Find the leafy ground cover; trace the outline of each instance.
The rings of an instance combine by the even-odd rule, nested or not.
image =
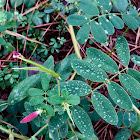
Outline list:
[[[139,38],[140,34],[140,23],[139,10],[140,2],[133,0],[65,0],[0,0],[0,92],[0,138],[12,140],[15,139],[31,139],[29,140],[43,139],[47,140],[51,139],[56,140],[60,139],[79,140],[77,139],[86,140],[126,140],[130,139],[134,140],[140,138],[140,112],[139,108],[140,92],[140,42]]]

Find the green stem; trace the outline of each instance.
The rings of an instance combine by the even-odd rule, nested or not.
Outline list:
[[[70,32],[72,40],[74,47],[76,55],[77,53],[78,59],[82,60],[81,53],[80,55],[79,47],[78,47],[76,38],[73,27],[72,25],[69,25]]]
[[[0,130],[1,130],[10,135],[12,133],[13,136],[14,134],[14,137],[25,140],[28,140],[29,138],[30,137],[23,136],[15,133],[10,130],[7,129],[1,126],[0,125]]]
[[[95,90],[96,92],[96,90],[101,88],[103,86],[108,82],[110,81],[122,72],[126,70],[128,68],[124,68],[123,70],[117,72],[117,74],[116,74],[109,79],[105,82],[97,87],[93,90],[92,91],[93,94]]]
[[[127,28],[124,32],[122,36],[124,37],[126,33],[127,33],[130,28],[128,26]],[[115,49],[116,47],[116,46],[114,46],[109,54],[110,57],[112,53]]]
[[[133,135],[138,136],[136,137],[140,138],[140,135],[133,131],[132,130]]]
[[[67,120],[68,123],[74,135],[77,137],[77,136],[69,120]]]
[[[9,105],[9,103],[4,103],[0,105],[0,106]]]
[[[41,69],[43,70],[41,71],[43,71],[52,75],[52,76],[60,78],[59,74],[58,74],[51,70],[45,67],[44,66],[30,60],[20,57],[17,57],[20,59],[26,62],[36,66]]]
[[[75,70],[70,79],[71,80],[73,80],[76,74]]]
[[[35,137],[46,128],[49,124],[49,119],[46,125],[45,125],[34,134],[33,137]]]
[[[132,103],[133,110],[139,115],[140,115],[140,110],[133,104]]]
[[[57,77],[56,79],[58,87],[58,94],[60,97],[60,83]]]

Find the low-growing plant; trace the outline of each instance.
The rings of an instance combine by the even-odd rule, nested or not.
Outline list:
[[[75,139],[90,140],[99,139],[93,127],[92,121],[103,120],[105,124],[112,125],[121,129],[114,137],[115,140],[125,139],[126,140],[130,138],[132,134],[139,138],[139,134],[137,133],[140,129],[140,110],[138,109],[140,106],[140,73],[129,66],[130,60],[131,57],[132,62],[140,66],[140,56],[130,54],[129,46],[125,37],[126,32],[130,29],[135,30],[139,27],[139,15],[137,10],[131,5],[131,1],[124,0],[123,2],[120,0],[79,0],[71,0],[73,1],[66,0],[66,5],[72,5],[72,9],[70,14],[67,18],[68,25],[75,51],[75,54],[71,54],[60,62],[55,65],[53,56],[49,56],[43,65],[37,63],[26,58],[21,54],[16,51],[13,51],[13,58],[18,59],[35,66],[36,67],[29,67],[13,68],[13,72],[16,70],[32,70],[39,71],[38,73],[27,77],[13,88],[9,96],[7,101],[0,101],[0,110],[2,111],[6,109],[10,115],[5,119],[18,128],[22,134],[27,135],[28,131],[28,121],[34,134],[31,138],[18,134],[16,128],[9,128],[8,125],[0,126],[0,130],[9,134],[9,139],[15,137],[22,139],[37,139],[40,135],[45,135],[45,139],[51,139],[56,140],[65,138],[70,140]],[[116,40],[116,44],[108,55],[95,47],[90,47],[86,49],[86,57],[82,58],[77,41],[81,44],[85,44],[89,39],[96,43],[108,44],[110,35],[114,35],[115,29],[120,29],[124,28],[124,23],[128,26],[122,35],[119,35]],[[61,1],[51,1],[51,7],[45,8],[44,12],[48,14],[56,10],[56,12],[61,10],[64,14],[64,9],[68,12]],[[63,36],[57,40],[53,38],[50,39],[51,53],[55,51],[59,52],[58,48],[66,41]],[[32,17],[32,22],[37,25],[42,24],[42,18],[45,14],[35,10],[35,17]],[[117,63],[110,57],[115,48],[118,54],[115,56],[119,58],[119,63]],[[41,46],[37,51],[38,54],[44,53],[46,56],[48,53],[45,46]],[[108,91],[107,95],[100,91],[101,87],[106,87]],[[7,81],[12,75],[1,75]],[[73,26],[78,26],[76,30],[78,30],[76,37]],[[23,115],[19,119],[15,118],[15,115]],[[119,79],[119,82],[114,82],[115,77]],[[24,2],[20,0],[18,6]],[[3,17],[2,23],[6,21]],[[38,23],[35,22],[36,19],[38,19]],[[65,20],[65,16],[61,15]],[[120,70],[119,64],[122,66]],[[93,87],[94,82],[96,86]],[[2,33],[7,30],[1,31]],[[27,3],[25,0],[25,6]]]

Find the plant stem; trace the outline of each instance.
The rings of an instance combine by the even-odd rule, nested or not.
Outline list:
[[[127,33],[130,28],[128,26],[127,28],[124,32],[122,36],[124,37],[126,33]],[[109,54],[110,57],[112,53],[115,49],[116,47],[116,44],[112,49],[110,53]]]
[[[4,103],[0,105],[0,106],[9,105],[11,104],[8,103]]]
[[[140,115],[140,110],[133,104],[132,103],[133,110],[139,115]]]
[[[72,25],[69,25],[70,32],[72,40],[74,47],[76,55],[77,53],[78,59],[82,60],[81,53],[80,55],[79,47],[78,47],[76,38],[73,27]]]
[[[136,137],[140,138],[140,135],[133,131],[132,130],[133,135],[138,136]]]
[[[119,71],[113,76],[109,79],[106,81],[110,81],[122,72],[126,70],[127,68],[122,69],[124,70]],[[104,83],[100,85],[93,90],[92,91],[93,94],[95,90],[96,91],[98,89],[99,89],[107,83],[105,81]]]
[[[9,130],[5,128],[0,125],[0,130],[1,130],[10,135],[12,133],[13,136],[14,134],[14,137],[25,140],[28,140],[29,138],[30,137],[23,136],[15,133],[10,130]]]
[[[46,125],[45,125],[40,129],[33,135],[35,137],[46,128],[49,124],[49,119]]]
[[[77,136],[69,120],[67,120],[68,123],[74,135],[77,137]]]
[[[59,74],[58,74],[51,70],[45,67],[44,66],[30,60],[20,57],[17,57],[20,59],[26,62],[36,66],[41,69],[43,70],[41,71],[43,71],[52,75],[52,76],[60,78]]]
[[[57,77],[56,79],[58,87],[58,94],[60,97],[60,83]]]
[[[71,80],[73,80],[76,74],[75,70],[70,79]]]

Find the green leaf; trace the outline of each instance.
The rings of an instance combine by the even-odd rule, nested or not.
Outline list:
[[[64,125],[68,118],[67,112],[63,112],[65,113],[61,115],[58,115],[58,114],[50,119],[49,126],[50,131],[52,131],[53,133],[53,131],[58,129],[62,126]]]
[[[45,13],[49,13],[49,14],[53,12],[55,10],[51,7],[46,7],[44,10]]]
[[[55,114],[54,110],[50,105],[46,105],[45,108],[47,112],[50,116],[54,116]]]
[[[140,27],[140,17],[139,17],[134,18],[138,21]]]
[[[124,27],[124,23],[122,19],[114,14],[110,14],[109,17],[110,20],[114,26],[115,27],[118,29],[122,29]]]
[[[47,91],[47,95],[49,96],[58,95],[58,87],[55,89],[54,89]],[[57,90],[56,91],[56,89],[57,89]]]
[[[0,23],[2,23],[6,21],[7,17],[5,13],[1,11],[0,12]]]
[[[2,32],[6,31],[6,27],[4,25],[0,25],[0,32]]]
[[[63,96],[66,100],[68,97],[68,91],[65,89],[64,88],[61,92],[61,96]]]
[[[126,127],[130,127],[131,125],[130,113],[126,112],[124,112],[123,121],[124,126]]]
[[[103,82],[107,80],[108,78],[107,74],[101,69],[95,65],[92,64],[88,62],[86,62],[82,60],[73,60],[71,64],[74,70],[79,74],[85,78],[86,78],[92,81],[99,82]]]
[[[111,22],[106,18],[102,16],[100,17],[99,17],[98,21],[100,25],[104,28],[106,34],[110,35],[114,34],[115,30]]]
[[[88,48],[86,52],[87,52],[88,59],[89,58],[93,61],[90,61],[102,69],[110,73],[117,73],[119,70],[117,65],[113,59],[112,59],[107,55],[101,51],[97,49],[93,48]]]
[[[26,78],[26,79],[22,81],[16,86],[14,88],[11,92],[8,98],[8,102],[11,104],[14,104],[21,101],[23,99],[28,95],[27,91],[30,87],[34,86],[39,79],[40,77],[41,76],[37,74],[32,76]]]
[[[76,80],[70,80],[72,81],[68,81],[60,83],[60,88],[61,90],[66,89],[67,89],[69,95],[74,95],[83,96],[87,95],[91,93],[91,87],[87,84],[84,82]],[[55,89],[58,89],[58,86],[56,86]]]
[[[117,41],[116,39],[116,44],[117,54],[119,58],[119,59],[122,63],[124,66],[128,66],[130,58],[130,52],[128,44],[126,39],[122,36],[118,36]]]
[[[25,7],[30,8],[34,6],[36,2],[36,0],[29,0],[31,1],[27,0],[24,0]]]
[[[77,55],[76,54],[72,54],[62,60],[61,62],[55,65],[56,73],[60,73],[60,74],[62,81],[64,81],[69,78],[70,75],[72,71],[73,70],[71,66],[71,62],[73,59],[77,59]]]
[[[0,112],[1,112],[7,108],[8,107],[8,103],[6,101],[2,101],[1,99],[0,104]]]
[[[117,105],[122,108],[128,110],[132,110],[132,102],[130,98],[123,88],[118,84],[114,82],[111,81],[107,86],[108,87],[108,91],[110,95],[110,96]]]
[[[28,94],[31,96],[35,96],[44,95],[45,94],[43,90],[36,88],[31,88],[28,90]]]
[[[123,113],[124,112],[120,111],[117,113],[118,117],[118,124],[114,126],[118,127],[122,127],[121,126],[123,122]]]
[[[2,46],[5,41],[1,36],[0,38],[0,43]]]
[[[50,131],[50,134],[52,138],[52,140],[59,140],[60,138],[59,139],[59,134],[57,130],[52,130],[54,131]]]
[[[132,112],[128,112],[130,113],[130,118],[132,122],[137,123],[138,119],[137,120],[137,115]]]
[[[74,105],[78,105],[80,102],[80,97],[76,95],[72,95],[68,97],[67,102],[69,104]]]
[[[91,21],[90,25],[91,31],[91,32],[93,36],[97,42],[102,43],[106,41],[107,39],[106,33],[105,32],[103,28],[99,23],[95,21]]]
[[[134,5],[129,5],[129,7],[127,9],[127,14],[129,14],[133,16],[134,17],[136,17],[138,15],[138,11],[137,11],[136,7],[132,6]]]
[[[61,137],[64,138],[65,138],[68,132],[68,127],[67,123],[64,123],[60,128],[59,130],[60,134]]]
[[[114,140],[128,140],[129,139],[131,135],[131,131],[129,129],[123,128],[115,135]]]
[[[85,24],[81,27],[76,36],[77,40],[80,44],[84,44],[87,40],[89,35],[89,24],[87,24],[89,23]]]
[[[44,97],[42,96],[33,96],[35,97],[31,97],[29,101],[29,103],[33,106],[40,104],[44,101]]]
[[[139,27],[139,23],[138,22],[135,18],[130,15],[126,14],[123,14],[122,17],[126,25],[130,28],[134,30],[135,30]]]
[[[107,122],[113,125],[116,125],[118,122],[118,117],[116,112],[113,106],[109,100],[103,95],[99,93],[96,92],[92,94],[92,102],[95,109],[98,114]]]
[[[58,104],[62,104],[65,100],[64,98],[57,95],[53,95],[53,96],[47,98],[47,100],[50,104],[54,105]]]
[[[4,42],[3,44],[4,46],[8,51],[8,52],[12,53],[15,49],[12,45],[12,44],[8,42]]]
[[[133,69],[129,68],[127,71],[127,75],[128,74],[134,78],[140,83],[140,72],[137,71]]]
[[[104,12],[109,13],[111,11],[112,5],[110,0],[97,0],[97,2],[100,7]]]
[[[134,98],[139,99],[140,99],[140,83],[132,77],[130,75],[126,74],[120,74],[119,77],[121,83],[128,93],[130,93]]]
[[[138,115],[138,119],[137,123],[132,123],[131,129],[136,132],[139,131],[140,131],[140,115]]]
[[[68,16],[67,20],[68,24],[75,26],[80,26],[85,24],[89,22],[89,20],[87,19],[88,18],[81,15],[71,15],[69,16]]]
[[[140,66],[140,56],[135,55],[131,55],[131,58],[132,62],[133,62],[139,66]]]
[[[0,0],[0,8],[1,8],[5,5],[6,1],[7,0]]]
[[[16,22],[14,19],[5,23],[5,27],[8,29],[11,29],[12,27],[12,30],[15,26]]]
[[[15,105],[9,105],[6,110],[8,110],[6,111],[10,114],[14,114],[15,116],[18,112],[19,111],[18,104],[13,104]]]
[[[16,7],[20,6],[23,2],[23,0],[10,0],[11,5],[14,9],[15,8],[15,4],[16,2]]]
[[[35,25],[39,25],[43,24],[43,20],[39,17],[39,12],[40,11],[36,10],[35,11],[31,19],[32,19],[32,21]]]
[[[93,127],[90,119],[88,115],[81,107],[77,106],[76,106],[72,108],[72,116],[73,120],[80,131],[82,133],[86,136],[89,137],[93,135],[94,133]]]
[[[50,15],[48,14],[46,14],[43,18],[46,23],[49,23],[50,19]]]
[[[79,4],[79,8],[82,9],[83,12],[90,15],[94,16],[98,16],[99,14],[98,8],[94,5],[94,3],[89,0],[81,0]],[[89,7],[90,7],[90,8],[89,9]]]
[[[116,0],[117,2],[117,7],[120,12],[124,12],[126,9],[128,5],[128,1],[126,0],[121,1],[123,0]]]
[[[49,79],[47,74],[46,73],[42,73],[41,78],[41,84],[44,91],[47,91],[48,89],[50,80]]]

